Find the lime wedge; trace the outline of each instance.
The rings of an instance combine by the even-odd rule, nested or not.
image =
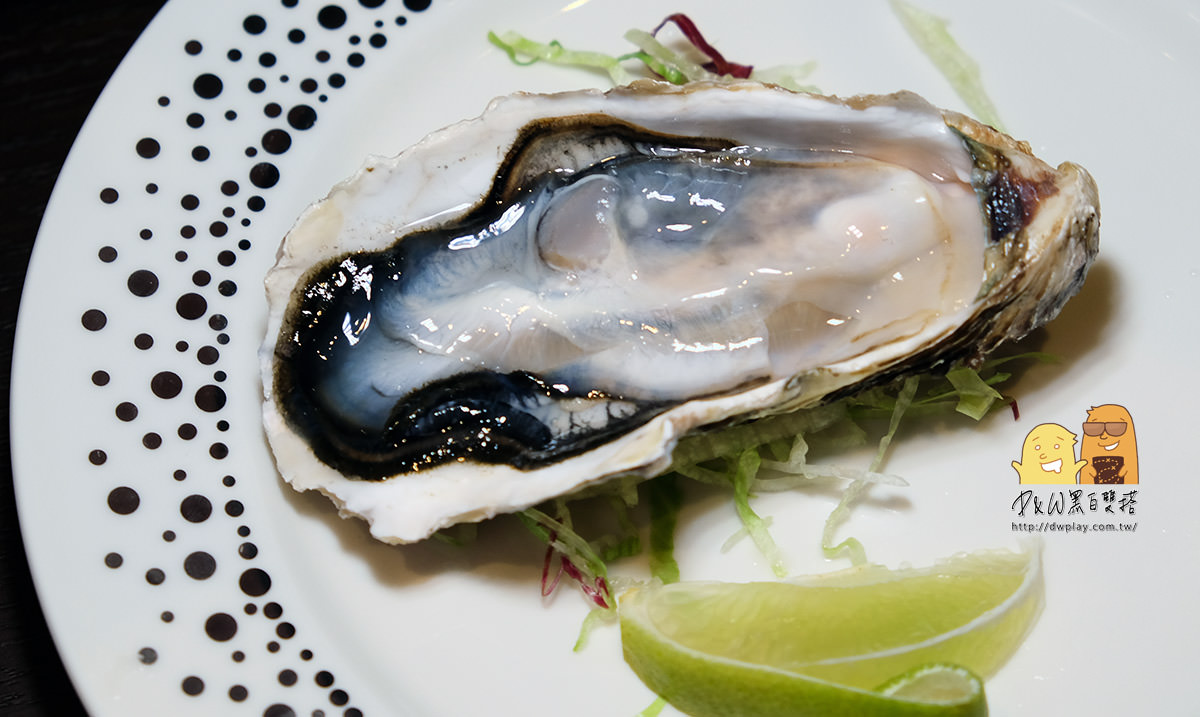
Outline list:
[[[954,556],[927,568],[894,570],[874,565],[781,582],[735,583],[686,582],[632,589],[621,596],[619,611],[625,659],[648,686],[679,709],[692,715],[986,715],[986,704],[980,677],[992,674],[1021,643],[1043,604],[1039,553],[1034,548],[1023,552],[989,551]]]

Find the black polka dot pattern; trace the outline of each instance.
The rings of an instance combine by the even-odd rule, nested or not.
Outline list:
[[[319,0],[260,2],[205,35],[180,37],[175,47],[185,73],[166,86],[146,88],[145,106],[128,112],[153,121],[132,123],[121,147],[131,171],[98,173],[89,197],[106,219],[87,254],[113,290],[85,295],[72,318],[91,363],[81,379],[113,426],[75,458],[97,486],[96,508],[115,529],[90,547],[93,563],[129,592],[130,609],[150,610],[163,635],[124,649],[184,698],[223,714],[222,703],[265,716],[362,717],[349,684],[305,642],[305,622],[287,608],[295,587],[272,578],[269,542],[253,536],[257,512],[235,460],[258,425],[240,425],[230,405],[256,399],[229,390],[248,362],[231,360],[256,349],[258,327],[236,305],[261,279],[261,272],[242,259],[252,252],[273,253],[278,235],[262,236],[255,230],[291,177],[306,171],[291,160],[321,132],[323,110],[353,87],[359,69],[388,61],[384,56],[432,0]],[[200,637],[211,650],[178,649],[169,638],[178,632]],[[223,604],[192,600],[190,591],[225,595]],[[139,551],[138,534],[145,545],[158,546],[153,560]],[[140,470],[149,455],[163,469]],[[242,136],[237,146],[221,137]],[[137,590],[153,591],[139,601]]]

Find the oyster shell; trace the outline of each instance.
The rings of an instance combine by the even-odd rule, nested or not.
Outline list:
[[[670,85],[640,82],[623,89],[500,97],[478,118],[443,129],[392,159],[374,159],[302,215],[284,240],[266,283],[271,315],[261,355],[266,432],[282,475],[296,490],[321,490],[346,514],[367,519],[374,537],[390,542],[415,542],[446,526],[517,510],[622,474],[653,475],[666,469],[678,438],[706,426],[807,406],[902,374],[981,355],[1051,319],[1079,287],[1098,248],[1098,198],[1092,177],[1073,163],[1053,168],[1032,156],[1027,145],[954,112],[939,110],[911,93],[843,99],[795,93],[754,83]]]

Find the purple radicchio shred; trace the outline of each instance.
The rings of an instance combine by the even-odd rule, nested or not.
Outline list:
[[[564,573],[578,584],[582,592],[594,603],[599,607],[608,610],[611,606],[611,592],[606,580],[603,576],[595,576],[590,582],[586,575],[565,555],[559,554],[558,569],[551,580],[550,575],[550,570],[556,550],[552,544],[557,537],[556,530],[549,533],[547,549],[544,560],[541,583],[542,595],[549,596],[557,587]]]
[[[716,48],[706,41],[693,21],[686,15],[682,13],[673,13],[666,18],[650,33],[655,36],[669,23],[674,23],[684,35],[686,39],[708,58],[710,62],[703,64],[704,69],[719,75],[728,75],[741,79],[749,78],[753,66],[728,61]]]

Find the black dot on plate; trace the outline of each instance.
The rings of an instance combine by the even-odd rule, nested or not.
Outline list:
[[[140,504],[140,497],[136,490],[126,486],[122,486],[113,489],[109,494],[107,500],[108,505],[113,512],[122,515],[129,515],[136,511]]]
[[[159,280],[156,274],[152,271],[144,269],[140,269],[131,273],[127,280],[127,287],[132,294],[139,297],[146,297],[150,296],[156,292],[159,286]]]
[[[192,274],[192,281],[195,286],[202,287],[208,285],[211,281],[211,274],[205,270],[198,270]]]
[[[135,347],[141,350],[147,350],[153,346],[154,340],[151,335],[145,333],[141,333],[134,337],[134,343]]]
[[[347,58],[347,63],[352,67],[359,68],[365,63],[365,57],[360,53],[355,52],[350,54]]]
[[[318,61],[323,63],[328,61],[332,58],[329,52],[325,50],[322,50],[316,53],[315,58]]]
[[[261,569],[257,568],[252,568],[243,572],[239,579],[239,586],[244,593],[252,597],[259,597],[266,594],[269,590],[271,586],[271,579],[268,573]]]
[[[197,76],[193,83],[193,89],[196,95],[204,99],[212,99],[220,95],[223,88],[223,84],[220,78],[213,74],[209,73],[205,73]]]
[[[261,211],[266,207],[266,203],[264,198],[258,195],[250,197],[247,201],[247,207],[252,211],[257,212]]]
[[[227,445],[221,442],[217,442],[210,445],[209,450],[209,454],[213,459],[221,460],[227,457],[229,453],[229,449]]]
[[[183,262],[187,260],[189,255],[184,251],[177,251],[174,256],[177,262]]]
[[[138,155],[144,158],[152,158],[158,155],[161,148],[159,142],[152,138],[147,137],[139,140],[136,144],[136,151]]]
[[[317,18],[320,25],[325,28],[330,30],[339,28],[345,24],[347,17],[345,10],[336,5],[327,5],[318,12]]]
[[[228,325],[228,320],[223,314],[214,314],[209,320],[209,327],[218,331],[225,329]]]
[[[153,232],[147,228],[143,228],[139,233],[140,238],[144,240],[148,240],[153,237]]]
[[[248,691],[246,687],[241,685],[234,685],[230,687],[228,694],[231,700],[238,702],[244,701],[248,696]]]
[[[140,661],[144,664],[150,665],[155,663],[157,659],[157,653],[155,649],[148,647],[140,649],[138,655]]]
[[[154,450],[158,448],[162,445],[162,438],[158,433],[150,432],[143,435],[142,440],[143,446],[149,449]]]
[[[295,636],[296,629],[290,622],[281,622],[276,629],[276,634],[282,639],[290,639]]]
[[[236,479],[231,475],[227,475],[222,478],[223,485],[227,487],[231,487],[236,484]]]
[[[234,121],[237,117],[237,112],[233,110],[227,110],[224,115],[228,121]]]
[[[277,641],[269,641],[266,646],[268,651],[272,653],[275,653],[279,651],[281,647]]]
[[[369,39],[369,44],[374,48],[381,48],[385,46],[387,41],[387,37],[380,33],[374,33]]]
[[[202,51],[202,44],[196,40],[189,40],[184,47],[186,53],[190,55],[199,55]]]
[[[283,669],[278,675],[278,680],[281,685],[286,686],[292,686],[296,684],[298,677],[296,671],[289,669]]]
[[[306,78],[300,82],[300,87],[303,92],[311,94],[318,89],[318,84],[316,80],[311,78]]]
[[[305,38],[305,34],[303,30],[297,28],[289,31],[287,36],[289,41],[295,44],[303,42]]]
[[[152,568],[146,571],[145,580],[151,585],[161,585],[165,580],[165,575],[164,571],[158,568]]]
[[[345,76],[340,73],[334,73],[329,76],[328,81],[329,85],[335,89],[343,87],[346,82]]]
[[[118,254],[116,248],[109,246],[104,246],[98,251],[97,255],[100,260],[105,263],[111,263],[117,258]]]
[[[250,560],[258,556],[258,548],[254,543],[248,542],[244,542],[239,546],[238,551],[239,554],[243,559]]]
[[[296,712],[288,705],[280,703],[276,703],[271,705],[264,710],[263,717],[296,717]]]
[[[198,319],[206,313],[207,309],[207,302],[202,295],[194,293],[187,293],[179,297],[176,303],[176,311],[183,319],[192,320]]]
[[[277,60],[276,56],[272,53],[268,52],[264,52],[258,57],[259,64],[263,67],[271,67],[275,65]]]
[[[217,386],[209,384],[201,387],[196,391],[195,400],[197,407],[206,412],[215,412],[224,407],[227,398],[224,390]]]
[[[321,687],[330,687],[335,681],[332,673],[324,670],[320,671],[314,676],[314,680],[317,685]]]
[[[196,233],[195,227],[190,225],[186,225],[180,228],[180,235],[184,238],[189,239],[194,237]]]
[[[361,38],[357,35],[351,35],[348,42],[352,45],[357,45],[361,43]]]
[[[107,458],[105,451],[99,449],[95,449],[89,452],[88,459],[91,464],[99,466],[106,462]]]
[[[237,182],[232,180],[226,180],[221,185],[221,192],[227,196],[233,196],[237,194],[239,190],[239,186]]]
[[[169,105],[170,101],[169,97],[165,96],[160,96],[157,101],[160,106],[165,107]]]
[[[160,619],[164,622],[169,623],[174,620],[174,616],[173,612],[169,611],[163,611],[160,615]]]
[[[292,142],[290,134],[286,131],[281,129],[273,129],[268,131],[263,135],[261,144],[266,151],[272,154],[281,154],[287,151],[290,147]]]
[[[315,123],[317,119],[317,113],[311,106],[303,104],[299,104],[290,109],[287,116],[289,125],[295,129],[300,130],[306,130],[312,127]]]
[[[182,353],[187,351],[189,347],[188,343],[185,341],[178,341],[175,345],[176,351]]]
[[[190,696],[196,696],[202,693],[204,689],[204,683],[201,678],[194,676],[189,676],[182,681],[181,686],[184,693]]]
[[[314,655],[310,649],[302,649],[299,654],[302,660],[308,661],[312,659]]]
[[[198,197],[192,194],[188,194],[181,197],[180,202],[181,207],[188,211],[192,211],[198,208],[200,204],[200,201]]]
[[[230,61],[235,62],[239,61],[241,59],[242,55],[241,51],[237,49],[232,49],[227,52],[227,57]]]
[[[123,563],[123,558],[119,553],[111,552],[104,556],[104,562],[107,567],[114,569],[119,568]]]
[[[272,102],[264,106],[263,112],[267,117],[274,118],[282,114],[282,107],[278,103]]]
[[[218,286],[218,290],[220,294],[227,297],[232,296],[236,293],[237,289],[236,283],[230,280],[223,280]]]
[[[214,237],[222,237],[226,235],[228,231],[228,226],[226,223],[219,221],[215,221],[209,225],[209,234]]]
[[[231,653],[231,658],[235,662],[242,662],[245,658],[244,652],[238,650]]]
[[[203,551],[197,551],[188,555],[184,561],[184,571],[190,577],[197,580],[202,580],[207,579],[213,575],[216,569],[216,559],[210,554]]]
[[[211,516],[212,510],[212,505],[208,498],[202,495],[195,494],[185,497],[180,505],[180,512],[183,518],[189,522],[194,523],[200,523],[205,521]]]
[[[200,162],[206,161],[211,155],[210,150],[204,146],[197,146],[192,149],[191,155],[193,159]]]
[[[173,472],[173,478],[177,481],[181,481],[186,479],[187,475],[186,471],[180,469]]]
[[[403,5],[409,10],[413,12],[421,12],[427,9],[431,4],[431,0],[404,0]]]
[[[246,32],[253,35],[261,34],[266,28],[267,24],[265,19],[261,15],[254,14],[246,17],[243,22],[243,27]]]
[[[188,423],[183,423],[177,428],[177,433],[180,438],[184,440],[191,440],[195,438],[198,432],[197,428],[194,424]]]
[[[234,617],[224,612],[219,612],[213,614],[208,617],[205,623],[205,631],[208,636],[214,640],[219,641],[227,641],[233,638],[237,631],[237,623]]]
[[[98,370],[93,373],[91,379],[94,385],[99,386],[104,386],[108,384],[110,380],[110,376],[106,371]]]
[[[344,706],[349,700],[349,695],[344,690],[336,689],[330,693],[329,699],[331,703],[337,706]]]
[[[211,365],[219,359],[219,350],[211,346],[202,346],[197,352],[197,360],[202,364],[207,365]]]
[[[104,203],[109,204],[115,203],[119,197],[118,191],[114,188],[109,187],[102,189],[99,195],[100,198]]]
[[[278,168],[275,165],[268,162],[260,162],[250,169],[249,176],[251,183],[260,188],[264,189],[272,187],[279,181],[280,175]]]
[[[359,0],[360,5],[364,7],[373,9],[382,6],[384,0]]]
[[[182,391],[183,383],[181,377],[176,373],[169,371],[163,371],[156,374],[151,378],[150,387],[152,391],[158,398],[169,399],[176,397]]]
[[[81,322],[84,328],[90,331],[98,331],[104,328],[107,322],[107,317],[103,311],[96,309],[91,309],[84,312],[81,318]]]
[[[236,262],[236,254],[233,252],[228,250],[219,251],[217,258],[219,264],[226,267],[230,266]]]
[[[134,421],[138,414],[138,409],[136,405],[130,402],[122,402],[116,406],[115,413],[118,419],[124,422]]]
[[[264,91],[266,87],[266,84],[264,80],[260,78],[252,78],[248,84],[248,89],[254,93],[260,93]]]
[[[165,530],[162,534],[162,539],[166,542],[173,542],[177,537],[175,532],[171,530]]]

